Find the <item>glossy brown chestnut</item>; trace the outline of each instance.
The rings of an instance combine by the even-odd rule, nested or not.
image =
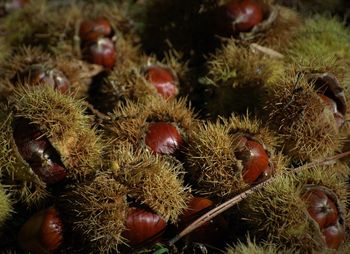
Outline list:
[[[223,216],[218,216],[195,230],[187,237],[190,242],[196,242],[210,244],[214,245],[223,240],[225,233],[227,229],[227,222]],[[187,209],[184,212],[179,218],[178,222],[179,226],[178,230],[182,230],[208,211],[214,206],[214,202],[206,198],[200,197],[193,197],[188,203]]]
[[[104,37],[109,37],[112,33],[112,28],[110,23],[109,20],[103,17],[99,17],[93,20],[84,20],[80,25],[79,31],[79,35],[80,39],[84,42],[97,42],[98,39]]]
[[[150,123],[145,137],[145,141],[146,145],[150,148],[153,153],[158,154],[174,154],[179,148],[183,143],[183,139],[180,133],[177,128],[173,125],[169,123],[163,122],[156,122],[154,123]]]
[[[175,97],[178,93],[177,83],[178,83],[177,79],[174,75],[171,69],[157,65],[153,65],[146,68],[145,73],[146,78],[156,89],[159,95],[160,95],[165,99],[167,99]]]
[[[269,164],[269,157],[263,146],[259,143],[253,140],[249,140],[245,137],[240,137],[240,146],[239,150],[235,154],[237,158],[242,161],[243,167],[243,179],[246,183],[251,184],[255,182],[261,178],[268,178],[272,174],[272,170]]]
[[[100,65],[107,69],[112,69],[115,64],[117,56],[115,48],[113,41],[108,38],[99,38],[96,43],[93,44],[88,47],[84,53],[84,54],[89,62]]]
[[[188,203],[187,206],[186,210],[184,212],[179,218],[180,223],[186,224],[191,222],[202,214],[202,212],[206,210],[214,205],[213,201],[210,200],[206,198],[200,197],[192,197]]]
[[[18,237],[18,241],[19,245],[22,249],[27,251],[31,251],[38,254],[45,253],[51,253],[59,249],[62,244],[63,240],[63,224],[59,215],[55,208],[52,207],[45,210],[43,210],[35,214],[27,220],[27,221],[21,228]]]
[[[326,107],[332,112],[336,122],[337,126],[340,127],[344,122],[345,121],[344,116],[341,112],[339,112],[336,102],[334,100],[323,94],[318,93],[318,95],[322,100]]]
[[[328,248],[337,249],[339,248],[345,239],[345,231],[343,226],[337,221],[335,224],[327,226],[323,231],[322,231],[325,238],[326,244]]]
[[[56,90],[61,91],[59,92],[64,93],[69,89],[70,83],[66,76],[61,72],[55,69],[50,69],[40,64],[34,64],[25,69],[20,73],[15,76],[12,81],[15,85],[18,83],[25,84],[31,86],[36,86],[42,84],[44,84],[52,87]]]
[[[303,199],[306,203],[308,207],[307,209],[310,216],[317,222],[321,229],[329,226],[335,224],[338,219],[338,210],[334,202],[325,192],[320,189],[309,189],[303,196]]]
[[[34,125],[29,123],[29,121],[24,119],[19,119],[16,123],[14,129],[13,135],[18,151],[23,159],[29,164],[32,169],[39,177],[42,180],[46,183],[51,184],[59,182],[64,180],[67,175],[67,171],[61,162],[60,157],[56,150],[52,146],[49,141],[38,128]]]
[[[240,32],[247,32],[249,31],[263,20],[263,10],[261,5],[257,1],[251,0],[233,0],[224,5],[224,9],[226,12],[226,16],[233,26],[233,30]]]
[[[129,246],[135,248],[150,244],[157,240],[164,231],[166,226],[166,222],[158,215],[146,210],[139,208],[131,207],[133,208],[129,208],[127,217],[125,225],[126,229],[123,234],[123,237],[126,239]]]

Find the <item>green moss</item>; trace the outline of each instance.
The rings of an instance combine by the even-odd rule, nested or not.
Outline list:
[[[344,27],[342,23],[336,18],[327,17],[327,16],[316,15],[312,18],[307,19],[304,25],[300,28],[296,38],[291,47],[287,52],[290,58],[302,58],[302,61],[311,63],[315,59],[329,59],[333,58],[340,59],[348,58],[350,50],[350,37],[348,29]]]

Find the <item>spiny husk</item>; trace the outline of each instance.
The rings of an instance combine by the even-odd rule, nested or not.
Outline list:
[[[45,0],[38,0],[40,1],[31,2],[22,9],[17,11],[6,17],[2,20],[1,28],[6,32],[6,43],[15,48],[21,45],[37,45],[46,50],[60,42],[65,35],[64,32],[68,32],[65,30],[67,23],[67,19],[62,19],[62,17],[70,17],[69,12],[70,8],[68,8],[63,12],[57,6],[51,5]]]
[[[177,218],[184,211],[187,202],[190,196],[188,186],[186,188],[182,179],[184,173],[181,163],[171,162],[159,156],[156,156],[147,151],[135,151],[130,144],[125,143],[119,147],[114,147],[110,153],[111,168],[118,177],[117,179],[123,184],[128,187],[128,195],[140,203],[145,204],[167,221],[176,222]]]
[[[277,0],[277,2],[287,6],[292,7],[296,9],[307,16],[308,15],[314,13],[339,13],[337,14],[344,12],[346,9],[345,5],[349,2],[342,0]]]
[[[326,56],[316,55],[312,56],[309,54],[305,57],[298,55],[288,54],[288,56],[286,59],[289,63],[293,64],[297,71],[301,73],[308,74],[315,74],[330,73],[334,75],[337,79],[345,88],[349,88],[350,78],[350,74],[348,68],[350,62],[346,59],[342,58],[338,58],[337,56]]]
[[[336,198],[335,202],[337,206],[340,216],[342,225],[348,221],[349,213],[345,210],[347,203],[347,184],[345,180],[340,178],[337,170],[333,168],[333,165],[327,166],[317,166],[311,169],[303,171],[297,174],[281,174],[271,183],[267,185],[262,189],[251,195],[239,205],[240,212],[243,220],[247,223],[250,228],[250,234],[262,239],[266,240],[287,248],[292,247],[303,253],[327,249],[321,232],[317,223],[308,215],[306,203],[302,200],[302,196],[307,186],[319,186],[324,188]]]
[[[303,26],[301,26],[291,46],[287,51],[286,54],[293,58],[301,58],[305,62],[312,62],[312,60],[316,58],[321,59],[330,59],[334,58],[338,60],[343,60],[349,57],[350,47],[349,39],[350,37],[348,29],[335,17],[330,17],[319,15],[313,17],[306,20]]]
[[[78,246],[90,253],[108,253],[117,252],[120,245],[125,243],[125,239],[123,239],[122,234],[125,229],[124,225],[128,206],[126,199],[127,188],[115,180],[112,174],[104,172],[105,173],[99,173],[93,181],[80,184],[71,189],[61,196],[58,205],[62,213],[64,222],[71,227],[73,237],[78,239],[79,243],[84,242],[83,246]]]
[[[273,6],[277,11],[277,15],[276,19],[272,24],[266,31],[264,34],[264,37],[259,40],[258,39],[258,43],[262,45],[273,49],[279,51],[283,51],[283,49],[287,48],[294,39],[296,35],[297,31],[302,25],[301,19],[298,14],[298,13],[291,9],[277,5]]]
[[[7,219],[8,220],[10,218],[12,211],[13,213],[12,202],[9,194],[1,184],[0,186],[0,228],[3,226]]]
[[[249,239],[247,243],[242,243],[240,242],[234,246],[231,247],[231,246],[226,249],[226,254],[291,254],[300,253],[295,248],[291,247],[292,248],[287,248],[284,246],[279,246],[278,243],[273,244],[269,243],[258,244],[250,240]],[[345,242],[339,249],[335,250],[329,250],[331,249],[317,251],[317,253],[322,254],[344,254],[348,253],[349,247],[349,243]]]
[[[26,46],[22,46],[13,52],[13,55],[7,59],[0,66],[4,71],[1,75],[1,79],[0,81],[3,85],[1,88],[3,92],[1,96],[7,97],[12,95],[15,85],[11,80],[17,75],[18,75],[31,65],[38,64],[48,69],[56,69],[64,74],[69,81],[69,93],[76,98],[86,97],[92,77],[96,75],[102,71],[102,67],[84,62],[75,58],[64,56],[58,56],[56,57],[44,51],[37,47]],[[20,84],[16,84],[16,86],[20,86]]]
[[[317,15],[312,18],[307,19],[304,25],[299,29],[296,40],[294,40],[290,48],[285,53],[287,63],[297,64],[303,69],[316,71],[325,70],[335,75],[340,82],[344,87],[344,89],[349,90],[350,76],[348,69],[350,64],[349,57],[350,56],[349,29],[345,27],[336,17],[330,17]]]
[[[261,1],[265,15],[264,20],[260,23],[255,26],[251,31],[239,34],[239,38],[250,42],[256,42],[266,47],[271,48],[278,51],[285,49],[290,43],[294,38],[296,34],[298,29],[302,24],[301,19],[296,11],[279,5],[272,5],[270,0],[266,1]]]
[[[216,198],[228,198],[240,192],[250,186],[243,179],[243,168],[242,161],[236,158],[235,153],[239,147],[239,141],[240,135],[247,135],[260,141],[265,148],[270,157],[270,160],[275,173],[279,173],[286,166],[286,161],[281,154],[276,154],[275,149],[278,141],[274,134],[262,127],[260,122],[246,118],[241,118],[232,116],[229,120],[215,123],[204,123],[198,126],[191,134],[189,140],[189,146],[186,152],[186,159],[191,178],[198,191],[206,195],[210,195]]]
[[[2,71],[0,75],[0,84],[1,82],[0,91],[1,95],[0,96],[0,101],[7,101],[9,96],[13,95],[14,86],[10,80],[15,77],[15,75],[19,73],[23,70],[30,65],[35,64],[46,64],[50,65],[51,62],[50,55],[37,48],[23,46],[17,49],[9,56],[0,63],[0,67]]]
[[[350,97],[350,73],[348,70],[350,62],[346,59],[338,58],[334,56],[329,58],[319,56],[315,56],[314,60],[311,58],[293,57],[289,59],[291,63],[295,64],[298,73],[302,73],[310,81],[315,83],[315,90],[320,90],[321,92],[325,90],[329,92],[336,98],[337,108],[344,116],[345,121],[340,127],[340,133],[344,136],[348,136],[350,132],[350,126],[348,121],[350,117],[347,113],[347,103]],[[331,84],[323,81],[325,78],[329,83],[332,78],[334,82]],[[335,88],[331,89],[332,86],[338,86]],[[327,92],[325,92],[325,93],[327,97]]]
[[[56,3],[45,0],[41,0],[32,3],[20,10],[5,18],[1,27],[8,32],[6,43],[11,46],[15,47],[25,44],[39,47],[46,51],[57,55],[81,57],[80,46],[80,39],[78,35],[79,26],[81,21],[86,18],[94,18],[98,16],[103,16],[109,19],[115,32],[116,44],[119,51],[121,48],[126,55],[126,51],[130,56],[135,55],[135,51],[132,45],[136,45],[138,40],[132,28],[132,24],[127,16],[128,6],[126,2],[122,3],[95,3],[94,5],[82,2],[74,2]],[[21,24],[24,19],[25,25]]]
[[[4,133],[0,137],[0,145],[1,149],[0,158],[0,171],[3,183],[9,186],[10,192],[14,198],[31,206],[37,206],[45,200],[49,195],[46,189],[46,184],[42,181],[39,178],[33,171],[27,162],[23,160],[18,151],[13,138],[13,131],[12,126],[14,117],[10,109],[4,106],[2,106],[0,113],[0,119],[2,123],[0,126],[1,133]]]
[[[268,119],[268,126],[280,134],[283,140],[283,151],[295,161],[306,161],[323,158],[332,155],[335,151],[340,149],[342,143],[338,128],[333,115],[331,111],[326,108],[312,85],[303,74],[292,72],[272,88],[266,96],[264,109]]]
[[[91,64],[76,58],[64,57],[56,56],[54,66],[59,70],[66,76],[70,83],[69,90],[70,94],[75,98],[84,98],[88,97],[89,91],[94,77],[103,71],[102,66]]]
[[[126,62],[135,60],[138,56],[138,44],[139,40],[134,30],[134,26],[128,15],[130,3],[124,2],[117,3],[113,2],[106,3],[100,2],[94,4],[83,2],[74,2],[65,8],[61,8],[63,12],[66,8],[72,9],[67,13],[71,14],[71,17],[67,17],[66,22],[69,22],[70,27],[65,29],[73,31],[52,50],[57,55],[65,55],[69,54],[81,58],[82,56],[82,52],[80,47],[81,43],[79,35],[79,27],[82,21],[102,17],[106,18],[111,24],[114,34],[112,40],[114,41],[117,55],[117,65],[123,66]]]
[[[22,117],[28,119],[32,124],[36,124],[48,139],[53,146],[60,155],[63,163],[68,171],[68,178],[75,179],[79,179],[83,178],[89,174],[93,173],[101,166],[101,154],[103,147],[99,137],[96,132],[91,126],[89,116],[84,115],[85,107],[82,101],[78,101],[69,96],[63,95],[47,87],[38,87],[30,90],[20,89],[14,98],[14,106],[16,110],[15,117]]]
[[[106,133],[114,142],[129,142],[133,144],[134,148],[138,149],[144,146],[144,137],[148,127],[149,123],[156,122],[164,122],[173,123],[178,129],[186,141],[188,133],[190,132],[195,121],[194,119],[195,115],[193,114],[192,109],[186,106],[186,99],[172,100],[170,101],[160,100],[158,96],[154,97],[150,96],[147,101],[141,102],[135,102],[127,101],[125,105],[118,105],[111,116],[115,119],[110,123],[105,125]]]
[[[350,65],[349,56],[350,56],[349,29],[347,28],[336,18],[318,15],[308,19],[298,33],[297,39],[293,42],[291,47],[285,53],[287,63],[297,66],[298,70],[306,75],[316,73],[331,73],[336,77],[344,90],[344,95],[347,100],[350,96],[350,74],[349,69]],[[348,115],[344,116],[348,119]],[[348,130],[343,131],[348,133]]]
[[[120,103],[127,99],[135,101],[143,97],[148,97],[148,96],[156,93],[155,89],[153,89],[147,85],[147,81],[146,81],[141,73],[139,67],[136,65],[134,65],[129,68],[114,68],[114,69],[107,78],[95,87],[93,95],[90,100],[94,107],[103,112],[110,112]]]
[[[289,254],[296,253],[294,249],[279,249],[277,245],[276,244],[263,242],[256,243],[256,241],[249,238],[248,238],[246,243],[239,242],[235,245],[233,246],[229,246],[226,250],[225,254]]]
[[[140,54],[138,58],[132,61],[125,58],[125,63],[121,64],[114,68],[107,78],[94,89],[93,96],[91,99],[93,104],[97,108],[103,112],[111,112],[119,102],[123,102],[127,99],[134,101],[147,101],[149,96],[157,96],[161,99],[163,99],[157,92],[156,88],[148,82],[144,74],[144,69],[148,66],[155,65],[159,65],[170,68],[178,78],[180,87],[176,87],[180,90],[180,93],[185,94],[190,89],[190,85],[188,83],[188,70],[187,63],[181,63],[181,55],[174,51],[170,51],[162,61],[158,61],[154,56],[148,56]]]
[[[37,47],[25,46],[23,45],[13,51],[12,55],[7,58],[5,62],[1,62],[0,67],[3,71],[1,74],[1,79],[10,79],[14,77],[17,73],[21,72],[30,65],[37,64],[52,65],[51,55]]]
[[[235,40],[231,39],[226,46],[216,52],[216,54],[212,55],[208,62],[207,67],[209,71],[202,81],[208,88],[213,90],[213,95],[206,100],[206,106],[209,113],[214,117],[219,115],[228,117],[232,112],[246,113],[247,109],[253,111],[261,106],[262,93],[264,93],[265,88],[278,81],[284,73],[284,69],[282,61],[259,52],[255,52],[250,48],[238,45]]]

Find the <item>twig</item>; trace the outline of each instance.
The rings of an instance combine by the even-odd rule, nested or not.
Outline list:
[[[273,58],[282,59],[284,56],[280,53],[270,48],[265,47],[255,43],[251,43],[250,46],[250,47],[253,52],[258,51],[267,55]]]
[[[270,178],[265,181],[258,184],[243,192],[209,211],[193,222],[177,235],[171,239],[168,243],[169,245],[173,245],[180,239],[211,220],[215,217],[237,204],[246,198],[251,194],[261,189],[272,182],[278,178]],[[350,151],[348,151],[343,153],[314,162],[311,162],[307,164],[300,166],[296,168],[289,168],[285,174],[295,173],[307,169],[312,168],[318,165],[323,165],[337,160],[343,158],[350,156]]]
[[[98,118],[102,120],[110,121],[111,119],[111,117],[105,114],[104,114],[95,108],[94,107],[93,105],[86,101],[84,101],[85,106]]]

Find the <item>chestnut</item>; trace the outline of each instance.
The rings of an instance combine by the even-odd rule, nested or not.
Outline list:
[[[334,202],[325,192],[320,189],[315,188],[309,190],[303,194],[302,199],[306,202],[308,209],[307,207],[308,212],[312,219],[316,221],[321,229],[322,229],[330,225],[335,224],[338,219],[338,210]]]
[[[318,94],[322,101],[328,109],[332,112],[337,125],[339,128],[345,121],[344,116],[339,110],[337,104],[334,100],[327,96],[323,94],[319,93]]]
[[[215,245],[216,243],[221,242],[224,237],[222,233],[226,232],[227,226],[227,222],[223,216],[219,216],[206,223],[192,232],[188,237],[191,242],[197,242],[211,244]],[[184,212],[179,218],[180,230],[184,229],[188,225],[193,222],[214,206],[214,202],[212,200],[202,197],[192,197],[188,203],[187,208]]]
[[[115,64],[117,56],[114,44],[112,40],[108,38],[99,38],[96,43],[93,44],[89,46],[84,50],[84,54],[87,60],[92,63],[95,64],[100,65],[107,69],[112,69]]]
[[[69,89],[70,83],[66,76],[61,72],[59,70],[53,69],[48,68],[43,65],[39,64],[33,64],[26,68],[21,72],[17,74],[11,81],[16,85],[18,83],[25,84],[29,86],[36,86],[42,84],[48,85],[62,93],[64,93]]]
[[[325,238],[326,244],[328,248],[337,249],[339,248],[342,243],[345,239],[345,231],[343,226],[337,221],[336,223],[327,227],[322,231]]]
[[[184,212],[179,218],[180,222],[185,224],[190,223],[195,219],[201,215],[202,215],[203,211],[207,211],[206,210],[214,205],[213,201],[209,199],[201,197],[192,197],[188,203],[187,208]]]
[[[43,253],[51,253],[59,249],[63,242],[63,224],[59,214],[55,208],[53,207],[40,211],[36,213],[26,221],[26,222],[21,228],[18,235],[18,241],[19,245],[22,249],[27,251],[31,251],[38,254]]]
[[[99,17],[93,20],[85,20],[80,24],[79,31],[79,35],[80,39],[84,42],[97,42],[98,39],[104,37],[110,37],[112,34],[112,28],[110,23],[109,20],[103,17]]]
[[[243,179],[246,183],[251,184],[255,183],[257,180],[267,178],[272,174],[272,169],[269,162],[269,156],[263,146],[259,143],[253,140],[249,140],[249,139],[243,136],[239,138],[239,150],[235,154],[238,159],[242,161],[243,167]]]
[[[145,76],[148,81],[151,84],[156,88],[158,94],[162,96],[165,99],[167,99],[175,97],[178,93],[178,80],[174,72],[169,68],[158,65],[150,65],[152,66],[148,66],[145,70]]]
[[[18,151],[24,160],[29,164],[32,169],[39,177],[42,180],[46,183],[51,184],[63,181],[67,175],[67,171],[63,165],[57,152],[46,137],[39,130],[34,124],[30,124],[28,120],[21,118],[16,121],[14,128],[13,135]]]
[[[128,213],[127,218],[125,224],[126,229],[123,233],[123,237],[127,240],[128,245],[133,248],[141,247],[152,243],[157,240],[164,231],[166,226],[166,221],[158,215],[152,212],[140,208],[132,207],[128,209]]]
[[[233,0],[224,5],[225,14],[225,18],[226,17],[233,27],[234,31],[241,32],[248,32],[255,26],[260,23],[263,19],[263,9],[260,3],[256,1],[252,0]]]
[[[145,137],[145,141],[146,145],[150,148],[153,153],[158,154],[167,154],[171,155],[175,153],[183,143],[183,139],[179,131],[173,124],[165,122],[155,122],[149,124],[147,132]]]

